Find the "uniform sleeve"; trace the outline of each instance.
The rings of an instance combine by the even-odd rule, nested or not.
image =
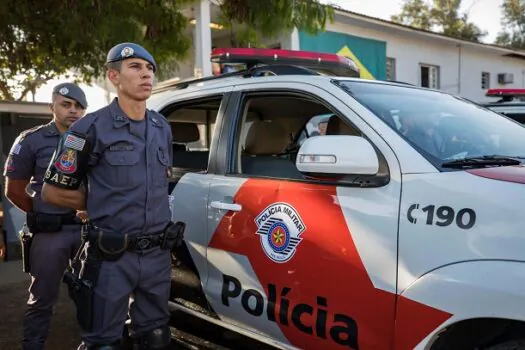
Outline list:
[[[72,127],[63,134],[54,153],[44,177],[44,182],[51,185],[70,190],[78,190],[86,177],[89,166],[91,150],[91,138],[86,134],[77,131]]]
[[[35,160],[34,153],[27,139],[22,136],[19,136],[12,145],[4,167],[4,176],[5,176],[11,179],[24,180],[30,180],[33,175]]]

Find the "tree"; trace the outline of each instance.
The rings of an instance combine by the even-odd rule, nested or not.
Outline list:
[[[432,26],[431,13],[431,8],[428,3],[424,0],[413,0],[411,1],[405,1],[400,14],[391,16],[391,20],[394,22],[405,25],[420,29],[426,30],[430,30]]]
[[[502,25],[503,29],[497,36],[495,43],[501,45],[516,49],[525,49],[525,2],[518,0],[505,0],[501,6],[502,12]]]
[[[461,0],[435,0],[431,1],[421,0],[405,0],[400,14],[391,17],[392,21],[402,24],[412,26],[419,29],[430,30],[456,38],[479,42],[487,33],[468,20],[468,13],[459,14],[459,10],[461,5]]]
[[[75,81],[89,83],[102,76],[106,53],[110,47],[119,42],[130,41],[141,44],[153,54],[159,67],[158,74],[160,80],[167,78],[176,62],[186,58],[191,42],[191,36],[187,34],[188,20],[181,12],[183,6],[193,3],[197,0],[48,0],[44,1],[24,0],[1,0],[0,5],[0,100],[20,100],[47,81],[73,71]],[[265,36],[275,36],[296,26],[311,33],[322,30],[328,20],[333,18],[333,10],[315,0],[222,0],[220,7],[222,16],[232,28],[239,29],[235,34],[236,42],[245,43],[248,36],[254,44],[259,36],[253,33],[258,30]]]
[[[254,46],[261,46],[261,38],[275,38],[280,35],[290,33],[295,28],[314,35],[325,29],[327,21],[334,22],[334,10],[331,6],[322,4],[317,0],[223,0],[220,6],[221,13],[219,23],[231,32],[231,45],[235,47]]]
[[[75,78],[80,81],[91,82],[92,78],[101,76],[104,60],[108,49],[116,43],[124,41],[134,41],[142,44],[153,53],[161,64],[171,58],[182,58],[189,48],[190,42],[182,33],[186,27],[186,19],[178,10],[174,1],[152,0],[78,0],[74,1],[60,0],[35,1],[29,0],[2,0],[0,6],[0,97],[7,100],[22,99],[31,91],[47,81],[63,74],[71,70],[75,71]]]

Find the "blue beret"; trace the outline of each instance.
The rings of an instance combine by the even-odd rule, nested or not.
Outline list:
[[[72,99],[76,101],[85,109],[88,107],[87,100],[84,91],[78,86],[72,83],[62,83],[54,87],[53,92],[62,96]]]
[[[111,48],[108,53],[106,63],[115,62],[130,58],[139,58],[147,61],[153,66],[153,70],[156,71],[156,65],[155,61],[153,57],[146,49],[139,45],[134,43],[120,43]]]

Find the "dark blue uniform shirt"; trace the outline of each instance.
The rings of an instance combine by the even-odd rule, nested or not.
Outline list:
[[[33,211],[48,214],[67,214],[75,212],[71,209],[55,206],[51,204],[43,202],[41,198],[41,192],[44,175],[61,136],[56,127],[55,123],[52,121],[47,124],[23,131],[14,142],[12,146],[4,167],[4,175],[10,179],[29,180],[29,191],[33,196]]]
[[[88,188],[87,197],[87,209],[90,220],[98,227],[130,234],[151,233],[161,232],[171,219],[168,198],[168,172],[172,164],[172,137],[170,125],[163,116],[153,111],[147,110],[146,117],[142,122],[129,119],[119,106],[116,97],[110,105],[87,115],[72,125],[69,129],[86,135],[91,145],[90,152],[89,169],[87,175]]]

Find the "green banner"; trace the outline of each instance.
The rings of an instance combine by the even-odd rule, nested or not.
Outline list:
[[[300,31],[299,35],[300,49],[306,51],[311,51],[327,53],[334,53],[351,58],[356,63],[360,70],[362,79],[386,80],[386,42],[333,32],[324,32],[314,36],[308,34]]]

